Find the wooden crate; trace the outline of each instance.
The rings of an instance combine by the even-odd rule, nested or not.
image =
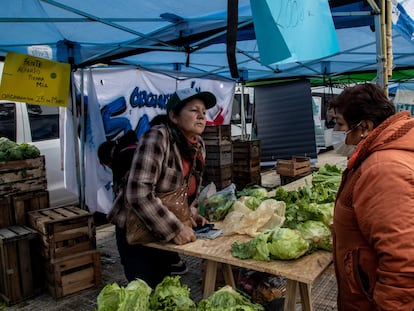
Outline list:
[[[233,141],[233,161],[237,160],[238,159],[248,159],[252,160],[259,159],[260,161],[260,140],[255,139],[257,140],[243,141],[239,140]]]
[[[30,226],[39,232],[42,243],[41,253],[46,258],[54,259],[64,257],[69,255],[86,251],[96,249],[96,230],[93,219],[93,214],[74,206],[59,207],[37,210],[28,213]]]
[[[2,196],[4,197],[0,197],[0,229],[3,228],[8,227],[13,225],[13,219],[12,217],[13,213],[11,200],[10,196]]]
[[[231,125],[207,125],[202,135],[202,137],[206,145],[214,145],[221,144],[224,142],[231,142]]]
[[[101,270],[100,255],[97,250],[92,250],[53,260],[45,262],[46,285],[49,293],[56,299],[70,295],[86,289],[93,288],[101,285]]]
[[[32,242],[38,235],[37,231],[25,226],[11,226],[6,228],[0,229],[0,294],[4,301],[9,305],[17,303],[32,296],[40,289],[39,280],[36,276],[37,269],[33,264],[34,256],[37,254],[33,252]]]
[[[231,165],[233,160],[232,155],[232,145],[230,141],[226,141],[228,142],[223,142],[219,145],[206,145],[206,166],[209,167],[220,167],[224,166]]]
[[[299,175],[312,172],[311,171],[311,167],[310,158],[308,157],[294,156],[293,155],[291,160],[282,160],[284,159],[277,160],[276,169],[277,173],[280,175],[293,177]]]
[[[45,209],[50,207],[49,202],[49,193],[46,189],[33,192],[19,193],[11,196],[12,207],[13,211],[14,225],[29,225],[28,218],[28,212],[41,209]]]
[[[203,179],[203,185],[205,186],[212,182],[215,184],[217,189],[220,190],[230,185],[232,181],[232,168],[231,164],[226,166],[218,167],[206,167],[206,170]]]
[[[40,190],[46,190],[47,185],[44,155],[36,158],[16,161],[6,161],[0,162],[0,196],[21,192]]]
[[[236,186],[237,191],[238,190],[243,190],[244,188],[256,185],[261,185],[261,174],[260,165],[256,165],[258,166],[252,167],[246,171],[238,171],[233,169],[233,182]]]
[[[218,167],[206,167],[205,175],[207,179],[218,179],[222,180],[223,179],[227,179],[232,177],[232,166],[230,165],[226,165],[228,166]]]

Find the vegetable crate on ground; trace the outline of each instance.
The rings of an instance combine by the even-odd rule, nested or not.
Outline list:
[[[0,162],[0,196],[9,195],[16,193],[39,190],[46,190],[47,185],[44,155],[36,158],[23,160],[11,161],[6,161]]]
[[[33,296],[40,292],[43,286],[43,279],[39,269],[35,266],[39,264],[40,258],[36,252],[34,243],[38,236],[37,231],[25,226],[11,226],[7,228],[0,229],[0,296],[8,305],[15,304]]]
[[[256,140],[244,141],[238,140],[233,142],[233,182],[236,186],[238,191],[245,188],[245,187],[253,185],[261,185],[260,157],[260,140]]]
[[[96,248],[96,230],[93,219],[93,214],[74,206],[59,207],[43,209],[29,212],[28,215],[30,226],[35,229],[40,233],[41,241],[41,253],[47,259],[55,259],[82,252],[92,250]]]
[[[46,284],[48,291],[55,299],[67,296],[83,290],[99,286],[102,282],[101,277],[101,272],[100,253],[96,250],[92,250],[86,252],[78,253],[57,259],[53,259],[50,261],[45,261]]]
[[[287,176],[292,177],[303,174],[310,173],[311,171],[311,165],[310,158],[308,157],[296,156],[292,156],[292,160],[288,160],[278,159],[277,161],[276,170],[279,175]]]
[[[74,206],[59,207],[37,210],[28,213],[31,227],[38,231],[40,235],[39,251],[43,258],[43,270],[46,276],[46,284],[49,292],[55,299],[63,297],[88,288],[97,286],[101,283],[100,258],[99,253],[96,249],[96,230],[93,219],[93,214]]]

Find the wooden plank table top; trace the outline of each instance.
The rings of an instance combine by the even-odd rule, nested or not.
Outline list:
[[[165,250],[173,251],[187,255],[207,260],[207,269],[212,269],[216,269],[218,263],[224,263],[226,272],[230,271],[230,265],[281,276],[287,279],[287,288],[285,300],[285,310],[295,310],[296,289],[298,285],[302,299],[302,310],[312,310],[312,304],[310,290],[312,284],[332,262],[332,253],[325,251],[319,251],[295,260],[282,260],[260,261],[249,259],[240,259],[232,256],[231,251],[231,246],[235,241],[246,242],[252,237],[241,235],[232,235],[230,236],[221,236],[213,240],[206,240],[198,239],[194,242],[183,245],[178,245],[171,243],[148,243],[147,246]],[[205,280],[204,297],[208,297],[214,289],[215,275],[211,276],[211,270],[210,270],[206,278],[213,277],[210,281]],[[227,276],[227,283],[234,286],[234,281]]]

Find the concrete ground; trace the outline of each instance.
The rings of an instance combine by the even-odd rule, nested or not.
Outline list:
[[[97,227],[97,247],[100,252],[101,258],[102,285],[96,288],[85,290],[70,296],[55,300],[47,292],[10,307],[0,304],[0,310],[5,310],[10,311],[14,310],[29,311],[37,310],[70,311],[74,310],[81,311],[93,311],[97,308],[96,299],[100,291],[104,285],[115,282],[122,286],[127,284],[119,258],[116,246],[114,228],[112,225],[105,224]],[[312,289],[312,294],[314,305],[314,310],[319,311],[336,310],[336,282],[332,266],[330,266],[315,283]],[[181,277],[181,282],[188,285],[191,291],[191,298],[198,303],[202,296],[202,263],[200,259],[192,257],[183,256],[189,268],[189,272]],[[346,158],[337,156],[334,152],[328,152],[319,155],[318,160],[315,166],[318,167],[326,163],[344,165]],[[274,170],[268,170],[262,174],[262,185],[270,188],[277,187],[280,183],[280,179]],[[297,311],[301,310],[299,296],[297,303]],[[276,309],[270,309],[267,311],[276,311]]]

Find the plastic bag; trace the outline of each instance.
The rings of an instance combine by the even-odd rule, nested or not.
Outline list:
[[[234,184],[230,184],[229,186],[215,193],[209,197],[205,199],[202,203],[205,215],[204,216],[208,218],[209,221],[219,221],[224,219],[229,212],[233,205],[237,201],[236,192],[236,187]]]

